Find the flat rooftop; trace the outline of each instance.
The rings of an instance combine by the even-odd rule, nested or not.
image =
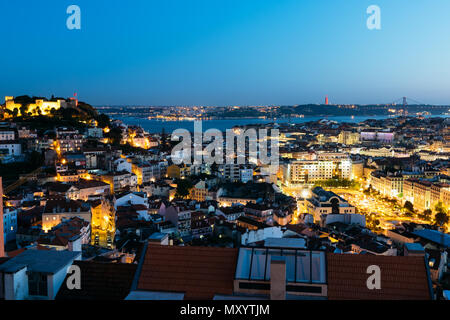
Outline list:
[[[0,265],[0,271],[7,273],[15,273],[27,266],[29,272],[30,271],[48,274],[53,274],[57,272],[67,265],[72,264],[73,261],[81,256],[81,252],[59,251],[28,250],[27,250],[22,253]]]

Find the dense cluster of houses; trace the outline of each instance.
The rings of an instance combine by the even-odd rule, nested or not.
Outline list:
[[[449,285],[448,256],[450,237],[437,225],[403,222],[384,233],[374,232],[367,224],[365,215],[343,197],[316,183],[327,180],[356,181],[377,191],[384,196],[410,202],[419,210],[434,210],[437,204],[449,207],[448,120],[420,120],[406,118],[381,122],[369,121],[359,124],[339,124],[326,120],[307,124],[280,126],[280,167],[278,171],[254,161],[244,165],[226,163],[218,165],[174,163],[163,134],[150,135],[140,128],[116,121],[111,124],[122,133],[121,144],[112,144],[107,134],[113,128],[55,128],[54,132],[41,133],[9,123],[2,124],[0,139],[6,146],[2,162],[21,161],[20,154],[33,151],[42,152],[45,167],[6,186],[3,194],[2,237],[5,253],[0,252],[0,299],[128,299],[132,300],[187,299],[311,299],[445,299]],[[376,292],[366,288],[367,267],[379,264],[384,288]],[[71,290],[66,284],[74,265],[81,270],[81,290]],[[286,189],[308,190],[307,194],[286,191]]]

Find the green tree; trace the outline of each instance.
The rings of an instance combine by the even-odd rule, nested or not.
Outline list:
[[[436,224],[442,227],[443,226],[447,224],[448,224],[449,220],[449,216],[444,212],[437,212],[435,216]]]
[[[447,209],[446,208],[443,204],[442,201],[439,201],[435,206],[436,213],[437,212],[447,213]]]
[[[412,213],[414,212],[414,208],[412,203],[410,201],[406,201],[404,205],[404,208],[410,212]]]
[[[115,127],[111,129],[109,133],[104,136],[111,138],[112,144],[116,145],[120,145],[122,138],[122,131],[120,128],[116,127]]]
[[[100,114],[96,119],[98,123],[98,127],[102,128],[109,127],[110,125],[110,119],[108,115],[104,114]]]
[[[419,215],[420,218],[424,220],[430,220],[432,215],[432,210],[428,209],[426,210],[424,210],[422,214]]]
[[[25,116],[28,110],[28,106],[24,104],[22,105],[21,105],[19,109],[20,109],[21,116]]]
[[[447,210],[441,201],[437,203],[435,207],[436,212],[437,212],[435,216],[436,224],[442,227],[444,225],[448,224],[449,220],[449,217],[447,213]]]
[[[193,186],[192,182],[188,179],[178,179],[177,182],[177,186],[176,193],[175,197],[180,198],[185,198],[190,195],[190,191],[193,187]]]
[[[215,161],[211,166],[211,172],[213,175],[217,173],[218,173],[219,166],[218,165]]]

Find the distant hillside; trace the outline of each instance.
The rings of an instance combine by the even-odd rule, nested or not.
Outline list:
[[[80,110],[80,111],[84,112],[89,115],[93,118],[97,118],[99,114],[97,110],[94,107],[87,103],[79,101],[78,103],[78,107]]]

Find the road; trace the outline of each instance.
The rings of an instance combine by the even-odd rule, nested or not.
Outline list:
[[[391,203],[378,198],[374,196],[364,194],[362,191],[354,190],[333,190],[336,193],[348,201],[352,205],[358,208],[359,213],[363,214],[372,219],[376,219],[380,221],[379,227],[385,230],[392,229],[396,223],[406,222],[425,223],[430,223],[420,219],[416,216],[408,217],[402,212],[401,208]]]

